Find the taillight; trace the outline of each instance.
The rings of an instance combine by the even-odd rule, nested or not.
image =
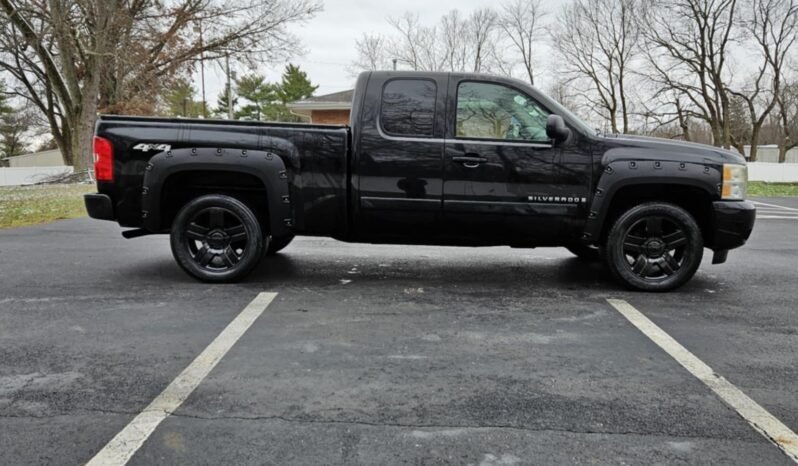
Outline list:
[[[113,181],[113,147],[112,142],[104,138],[95,136],[93,141],[94,163],[95,176],[97,181],[101,181],[108,182]]]

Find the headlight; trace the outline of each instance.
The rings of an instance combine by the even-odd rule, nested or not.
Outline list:
[[[747,166],[743,165],[729,164],[724,164],[723,169],[722,200],[744,200],[747,195],[747,180],[748,182]]]

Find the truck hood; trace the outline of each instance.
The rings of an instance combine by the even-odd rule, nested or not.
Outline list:
[[[605,155],[605,162],[607,162],[628,156],[680,161],[689,162],[722,164],[727,163],[746,164],[745,160],[739,153],[721,148],[703,144],[680,141],[651,137],[627,135],[612,135],[601,138],[611,147]]]

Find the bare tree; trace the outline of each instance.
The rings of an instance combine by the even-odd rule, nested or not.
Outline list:
[[[742,141],[735,137],[732,131],[732,143],[742,152],[743,141],[750,145],[749,160],[757,161],[757,151],[763,126],[777,104],[782,90],[784,69],[793,46],[798,38],[798,3],[794,0],[749,0],[747,6],[749,10],[747,16],[743,20],[743,29],[747,36],[751,37],[756,46],[761,62],[757,65],[757,69],[745,88],[739,91],[730,91],[732,95],[744,102],[747,113],[748,138]]]
[[[443,68],[447,70],[464,70],[468,68],[469,54],[469,41],[465,39],[469,33],[469,26],[468,21],[464,19],[460,11],[455,9],[451,11],[441,19],[440,30],[440,34],[441,46],[444,50],[444,59]]]
[[[779,163],[784,163],[788,152],[798,146],[798,81],[785,84],[780,92],[777,104],[778,108],[779,144]]]
[[[465,16],[458,10],[453,10],[443,17],[437,25],[426,25],[421,22],[418,15],[410,12],[396,18],[389,18],[388,22],[395,32],[386,36],[365,36],[356,42],[358,57],[350,67],[353,72],[375,68],[375,63],[389,63],[395,59],[401,67],[416,70],[433,71],[488,72],[511,74],[513,66],[506,58],[503,53],[510,45],[502,42],[500,31],[498,14],[490,8],[473,11],[470,15]]]
[[[391,48],[395,58],[404,65],[414,70],[433,71],[442,69],[442,57],[439,53],[438,31],[435,26],[426,26],[421,23],[418,15],[409,12],[398,18],[391,18],[387,20],[397,33],[397,37],[393,40]]]
[[[473,12],[469,19],[469,36],[472,48],[472,72],[482,72],[488,70],[488,57],[491,57],[490,50],[494,47],[495,34],[498,23],[498,17],[495,11],[488,8],[484,8]]]
[[[306,19],[321,8],[315,0],[242,0],[235,2],[215,0],[0,0],[0,67],[14,78],[16,95],[28,101],[46,115],[54,138],[68,163],[80,170],[87,168],[91,159],[91,138],[98,110],[122,112],[154,100],[158,91],[200,59],[215,59],[225,56],[240,60],[271,60],[296,50],[296,41],[287,31],[287,25]]]
[[[671,89],[659,89],[651,95],[650,99],[641,101],[640,105],[642,110],[639,114],[644,118],[644,133],[653,134],[671,139],[680,139],[686,141],[693,140],[691,133],[691,121],[690,114],[686,108],[684,98],[680,93]]]
[[[564,71],[575,86],[587,88],[583,96],[601,116],[607,119],[613,132],[629,132],[631,111],[627,88],[632,72],[630,67],[639,51],[638,46],[640,33],[637,15],[639,0],[575,0],[561,11],[555,28],[554,45],[564,61]],[[618,122],[619,117],[622,123],[619,129]]]
[[[85,169],[90,161],[91,138],[97,107],[103,68],[112,54],[112,33],[118,25],[121,2],[116,0],[104,2],[68,2],[64,0],[50,0],[44,2],[0,0],[0,66],[13,77],[17,86],[14,92],[40,109],[47,117],[55,139],[65,155],[65,162],[75,165],[76,170]]]
[[[714,144],[728,148],[732,144],[729,118],[730,104],[730,94],[728,87],[732,77],[729,69],[729,60],[737,16],[737,0],[651,0],[644,16],[644,32],[647,44],[647,54],[651,78],[658,83],[661,92],[675,93],[681,101],[690,102],[685,108],[689,116],[703,120],[711,128]]]
[[[360,39],[356,40],[355,48],[357,52],[358,58],[350,67],[353,75],[355,75],[362,71],[373,71],[390,69],[392,66],[391,60],[387,57],[387,53],[389,46],[387,38],[384,36],[376,34],[364,34]]]
[[[541,0],[512,0],[502,6],[499,20],[499,24],[504,34],[512,43],[523,64],[524,72],[530,84],[535,85],[535,57],[536,45],[541,39],[541,23],[545,16]]]

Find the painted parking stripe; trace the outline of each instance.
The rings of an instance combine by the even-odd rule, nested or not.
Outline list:
[[[138,415],[95,456],[88,462],[86,466],[124,466],[152,433],[158,425],[179,407],[264,311],[278,294],[275,293],[260,293],[214,340],[211,344]]]
[[[751,201],[756,205],[787,211],[791,211],[798,212],[798,208],[793,208],[779,205],[766,203],[758,201]]]
[[[757,207],[757,220],[767,220],[771,219],[776,220],[798,220],[798,209],[779,205],[766,203],[758,201],[752,201]]]
[[[692,374],[706,385],[748,422],[752,427],[784,452],[789,458],[798,464],[798,435],[740,390],[721,376],[715,373],[713,369],[695,356],[640,312],[624,300],[609,299],[608,302],[630,322]]]

